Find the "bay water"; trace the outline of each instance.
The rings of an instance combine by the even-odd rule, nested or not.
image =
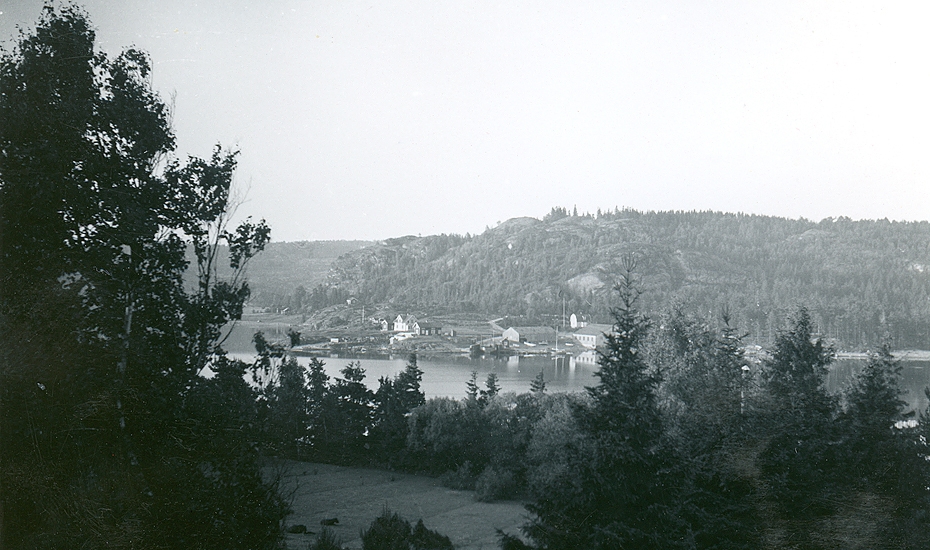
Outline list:
[[[478,386],[483,388],[489,373],[496,373],[501,391],[521,393],[529,391],[531,383],[542,371],[548,392],[568,392],[583,391],[586,386],[596,385],[599,380],[594,374],[599,368],[591,352],[578,357],[518,356],[500,358],[456,356],[418,357],[418,366],[423,372],[421,387],[427,398],[438,397],[463,398],[466,394],[466,385],[473,372],[477,373]],[[382,377],[392,378],[403,371],[408,362],[407,356],[330,356],[319,358],[324,363],[326,373],[332,378],[341,378],[340,371],[351,362],[358,362],[365,371],[365,382],[370,389],[376,390]],[[930,361],[920,360],[901,361],[902,369],[901,386],[905,391],[901,398],[907,402],[912,410],[923,411],[929,405],[924,389],[930,385]],[[827,390],[838,393],[851,383],[855,375],[866,363],[866,359],[838,359],[830,367],[827,379]],[[234,353],[230,355],[251,362],[255,354]],[[297,357],[299,365],[307,365],[311,359],[307,357]]]

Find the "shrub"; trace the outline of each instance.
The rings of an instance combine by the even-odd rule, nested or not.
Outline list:
[[[412,532],[411,541],[412,550],[453,550],[453,546],[450,539],[446,536],[425,528],[421,518],[417,523]]]
[[[420,519],[413,529],[409,522],[395,513],[385,510],[382,515],[375,519],[369,527],[361,536],[363,550],[450,550],[454,548],[449,538],[426,528]]]
[[[369,527],[361,536],[363,550],[409,550],[410,546],[409,542],[412,532],[410,524],[396,513],[385,510],[382,515],[375,519]]]
[[[510,470],[496,468],[492,466],[488,466],[477,479],[475,483],[476,499],[483,502],[490,502],[496,500],[513,497],[516,493],[518,488],[514,475]]]
[[[458,490],[475,490],[476,479],[472,471],[473,467],[471,461],[466,461],[455,470],[445,472],[440,478],[442,485],[448,488]]]
[[[342,550],[341,544],[337,536],[329,528],[324,528],[320,533],[315,541],[308,546],[308,550]]]

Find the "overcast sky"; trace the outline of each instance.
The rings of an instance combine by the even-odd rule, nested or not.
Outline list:
[[[150,52],[154,67],[153,85],[167,101],[174,96],[174,123],[181,155],[207,156],[216,142],[242,151],[236,184],[247,197],[239,213],[268,219],[274,240],[379,239],[409,234],[476,233],[514,216],[543,217],[554,205],[592,212],[617,206],[645,210],[716,210],[819,219],[832,216],[926,221],[930,215],[930,41],[926,26],[930,8],[919,2],[545,2],[383,2],[244,0],[89,0],[83,3],[96,27],[99,46],[114,54],[130,44]],[[0,0],[0,34],[8,51],[17,25],[31,26],[41,13],[41,0]]]

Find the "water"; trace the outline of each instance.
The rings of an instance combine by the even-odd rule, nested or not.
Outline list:
[[[585,386],[595,385],[598,381],[593,375],[597,367],[592,355],[578,358],[568,357],[553,358],[544,357],[476,358],[453,356],[434,358],[418,357],[418,366],[423,372],[421,387],[427,398],[440,397],[463,398],[466,394],[466,385],[473,371],[478,372],[478,385],[482,388],[489,373],[497,373],[498,384],[503,392],[514,392],[521,393],[529,391],[531,383],[542,370],[548,392],[564,392],[583,391]],[[357,357],[322,357],[326,373],[332,378],[341,378],[340,372],[349,362],[358,361],[366,374],[365,384],[373,390],[377,390],[380,377],[392,378],[407,366],[407,356],[385,358]],[[249,361],[254,358],[254,354],[229,354],[234,357]],[[311,359],[298,356],[298,364],[307,365]]]
[[[907,392],[900,397],[908,403],[910,410],[924,411],[930,403],[923,390],[930,385],[930,361],[915,360],[901,361],[902,369],[900,384],[901,388]],[[830,368],[827,379],[827,388],[833,392],[840,392],[851,383],[855,375],[866,363],[866,359],[838,359]]]
[[[586,386],[596,385],[599,381],[593,374],[598,369],[593,353],[589,352],[581,357],[567,357],[553,358],[542,356],[499,358],[473,358],[458,356],[418,357],[418,365],[423,371],[422,389],[427,397],[448,397],[459,399],[466,395],[466,385],[473,371],[477,371],[479,387],[483,387],[488,374],[497,373],[499,385],[504,392],[527,392],[538,373],[543,372],[548,392],[566,392],[583,391]],[[322,357],[326,372],[332,378],[341,377],[340,370],[353,361],[359,361],[366,372],[366,385],[373,390],[377,389],[380,377],[393,377],[404,369],[407,363],[406,356],[389,357]],[[908,403],[911,410],[924,411],[930,403],[923,390],[930,385],[930,361],[902,361],[901,387],[907,392],[901,398]],[[866,363],[865,359],[839,359],[831,365],[827,380],[827,390],[837,393],[843,390]],[[255,358],[254,353],[233,353],[231,356],[250,362]],[[309,361],[308,357],[299,357],[298,362],[305,366]]]

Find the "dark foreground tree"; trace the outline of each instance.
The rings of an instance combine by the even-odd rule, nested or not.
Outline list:
[[[762,373],[765,404],[761,428],[765,446],[759,457],[760,471],[768,489],[766,497],[772,503],[780,519],[787,521],[786,545],[816,545],[819,530],[816,521],[833,513],[840,501],[842,479],[840,436],[834,422],[838,413],[837,399],[826,390],[827,367],[833,361],[834,350],[815,335],[813,323],[807,310],[800,307],[787,329],[779,333],[770,357],[763,362]]]
[[[403,463],[403,452],[405,448],[409,431],[408,426],[408,418],[412,410],[425,403],[425,396],[420,387],[423,371],[418,367],[416,354],[411,354],[404,370],[393,378],[383,377],[379,379],[379,388],[374,395],[375,407],[372,437],[379,450],[378,456],[382,460],[388,458],[397,463]]]
[[[914,414],[900,397],[905,393],[899,386],[902,366],[892,355],[890,345],[886,340],[877,352],[870,354],[868,361],[845,392],[846,407],[841,415],[838,428],[843,434],[843,481],[848,495],[845,501],[851,503],[867,519],[859,521],[863,532],[860,538],[864,545],[875,547],[881,545],[891,548],[927,548],[930,544],[926,539],[928,521],[927,510],[930,482],[930,470],[924,457],[926,441],[911,418]]]
[[[761,525],[756,508],[756,493],[753,482],[744,465],[753,454],[754,437],[747,432],[743,405],[744,367],[748,364],[742,353],[739,337],[725,310],[720,331],[713,330],[708,323],[675,309],[663,322],[650,355],[660,362],[665,378],[662,389],[671,445],[676,451],[672,470],[678,490],[678,514],[689,523],[690,538],[696,548],[758,548],[761,543]]]
[[[372,426],[374,409],[374,393],[365,386],[365,371],[357,361],[348,364],[340,371],[344,378],[337,378],[332,391],[334,396],[333,435],[331,450],[334,459],[342,463],[352,462],[364,458],[371,442],[369,437]]]
[[[528,507],[536,516],[525,531],[541,548],[671,548],[680,545],[683,530],[675,513],[675,491],[665,473],[669,466],[667,450],[663,444],[663,421],[656,395],[659,379],[646,363],[643,350],[650,322],[635,309],[639,291],[634,278],[635,263],[627,260],[622,278],[617,287],[620,303],[614,310],[614,327],[606,336],[605,350],[599,356],[598,385],[588,389],[592,405],[577,409],[579,427],[590,439],[594,453],[572,457],[577,479],[559,482],[541,492],[547,495]]]
[[[228,232],[225,219],[235,155],[217,148],[209,160],[172,161],[174,142],[167,108],[151,89],[148,56],[132,48],[113,59],[94,51],[94,31],[79,8],[46,9],[33,34],[23,35],[17,48],[0,59],[0,355],[0,489],[3,548],[119,547],[206,548],[262,548],[277,545],[280,519],[287,510],[274,488],[261,478],[254,436],[254,393],[242,380],[244,365],[226,360],[216,348],[222,325],[239,316],[249,292],[241,277],[245,264],[268,240],[267,226],[248,222]],[[188,242],[197,257],[198,285],[189,293],[183,284]],[[219,244],[228,245],[232,278],[216,278]],[[200,375],[208,366],[216,373],[211,380]]]

